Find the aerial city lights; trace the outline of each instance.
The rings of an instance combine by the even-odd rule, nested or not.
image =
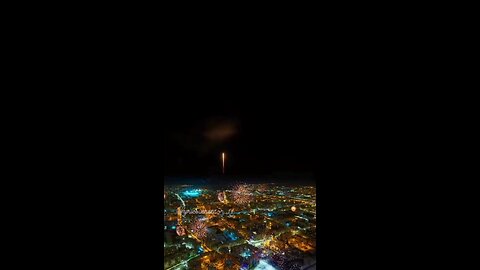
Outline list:
[[[181,269],[201,270],[210,267],[217,269],[272,269],[276,270],[308,268],[315,269],[316,231],[316,198],[314,186],[284,186],[277,184],[254,184],[238,183],[233,185],[227,184],[223,186],[168,186],[165,193],[164,226],[165,239],[164,246],[164,269],[170,270]],[[167,193],[174,196],[165,196]]]
[[[223,84],[221,92],[209,96],[202,90],[199,99],[180,89],[180,96],[172,98],[168,108],[162,105],[168,115],[164,125],[163,153],[158,153],[157,145],[146,146],[156,153],[152,159],[155,164],[159,155],[164,156],[164,199],[156,198],[156,203],[162,204],[164,221],[160,228],[164,233],[163,270],[310,270],[319,269],[316,264],[317,239],[316,196],[316,173],[320,165],[315,162],[325,149],[316,149],[316,145],[324,143],[316,131],[321,125],[322,116],[315,112],[314,98],[290,91],[286,99],[274,91],[265,99],[260,98],[258,93],[246,94],[243,87],[232,91],[232,85]],[[129,181],[144,181],[140,176]],[[330,194],[331,190],[325,189],[321,194]],[[323,178],[320,182],[331,181]],[[152,213],[154,218],[160,213]]]

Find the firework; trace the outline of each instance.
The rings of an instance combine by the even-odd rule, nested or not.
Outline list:
[[[200,220],[197,219],[191,226],[191,231],[199,238],[205,238],[207,235],[207,227],[204,221]]]
[[[219,194],[218,192],[218,200],[223,203],[225,200],[225,193],[224,192],[220,192]]]
[[[182,226],[177,226],[176,231],[176,233],[180,236],[184,236],[186,233],[186,231],[184,227]]]
[[[246,204],[252,201],[253,197],[252,191],[251,187],[245,184],[240,184],[235,186],[232,192],[235,203],[240,204]]]

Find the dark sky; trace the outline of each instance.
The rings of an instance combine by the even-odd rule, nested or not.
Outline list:
[[[311,100],[293,99],[285,99],[279,100],[274,98],[261,101],[241,101],[233,99],[229,101],[188,101],[177,100],[172,102],[165,110],[166,119],[165,154],[165,176],[183,176],[206,177],[221,174],[221,151],[226,152],[227,158],[226,175],[262,176],[269,175],[309,175],[314,169],[315,160],[319,158],[318,147],[320,143],[321,123],[322,119],[318,116],[319,111]]]

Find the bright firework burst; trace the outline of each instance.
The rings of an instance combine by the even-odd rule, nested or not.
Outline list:
[[[201,220],[197,219],[191,226],[191,231],[199,238],[205,238],[207,235],[207,227],[205,222]]]
[[[176,233],[180,236],[181,236],[185,235],[186,231],[184,227],[182,226],[177,226],[176,231]]]
[[[223,203],[225,200],[225,193],[224,192],[220,192],[219,194],[218,192],[218,200]]]
[[[232,193],[235,203],[240,204],[246,204],[252,201],[253,200],[253,196],[251,187],[245,184],[237,184],[233,189]]]

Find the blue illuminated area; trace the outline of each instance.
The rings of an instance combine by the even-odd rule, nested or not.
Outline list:
[[[201,196],[202,192],[200,189],[195,189],[191,190],[187,190],[182,193],[182,195],[183,195],[188,198],[195,198]]]
[[[256,270],[279,270],[268,263],[268,262],[264,260],[260,260],[259,264],[253,269]]]
[[[199,253],[203,253],[204,251],[204,249],[200,246],[199,245],[198,252]]]
[[[271,212],[270,212],[266,214],[268,215],[266,216],[271,217],[275,215]]]
[[[246,250],[240,254],[241,257],[246,258],[250,257],[252,255],[250,250],[248,249]]]
[[[238,236],[233,232],[229,231],[225,231],[224,234],[229,240],[234,241],[238,240]]]
[[[286,224],[287,227],[290,227],[291,224],[288,222]]]

